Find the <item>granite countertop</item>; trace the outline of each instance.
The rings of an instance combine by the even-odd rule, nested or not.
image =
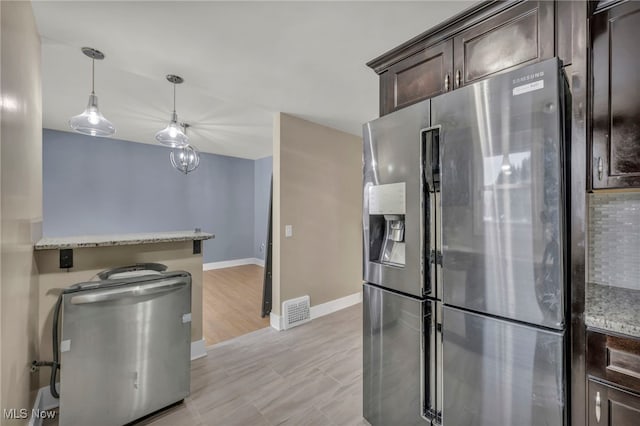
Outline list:
[[[586,291],[585,322],[587,326],[619,333],[635,337],[640,337],[640,290],[636,290],[618,287],[588,283]]]
[[[95,235],[70,236],[68,237],[43,238],[34,245],[34,250],[68,249],[90,247],[98,247],[160,243],[199,240],[207,240],[216,237],[212,234],[203,232],[185,231],[170,232],[139,233],[125,234]]]

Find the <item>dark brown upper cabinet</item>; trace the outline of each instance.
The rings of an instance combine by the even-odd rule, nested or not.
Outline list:
[[[637,426],[640,418],[640,399],[638,395],[609,386],[590,379],[588,382],[588,426]]]
[[[554,56],[554,3],[549,1],[527,1],[503,11],[492,17],[461,32],[454,37],[454,87],[456,88],[514,68],[537,62]]]
[[[640,2],[628,1],[617,5],[594,15],[591,21],[593,94],[592,114],[591,189],[640,187],[640,57],[638,43],[640,43]]]
[[[424,99],[430,98],[452,89],[452,76],[453,58],[452,41],[448,40],[433,46],[429,47],[402,60],[390,66],[386,72],[381,75],[381,115],[400,109]]]
[[[481,2],[367,63],[380,77],[380,116],[384,115],[417,102],[511,69],[553,57],[556,49],[562,60],[571,61],[571,31],[573,6],[551,1],[500,1],[494,0]],[[563,40],[556,40],[556,34],[563,35]],[[556,29],[556,8],[559,22]]]

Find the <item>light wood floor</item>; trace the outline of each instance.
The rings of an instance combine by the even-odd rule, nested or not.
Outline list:
[[[261,329],[269,326],[269,317],[261,318],[262,291],[264,268],[256,265],[245,265],[235,267],[206,271],[203,274],[203,332],[206,345],[210,345]]]
[[[354,306],[286,331],[280,332],[267,328],[208,347],[208,357],[191,362],[191,395],[181,404],[140,423],[156,426],[189,426],[193,425],[240,426],[299,425],[312,426],[352,426],[369,424],[361,417],[362,409],[362,315],[361,304]]]

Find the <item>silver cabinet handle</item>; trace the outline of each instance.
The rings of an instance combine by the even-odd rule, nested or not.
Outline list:
[[[124,297],[135,297],[168,292],[176,290],[187,285],[187,282],[179,279],[174,279],[170,280],[166,280],[154,283],[126,286],[122,288],[118,288],[99,291],[76,295],[71,298],[71,303],[75,305],[102,302],[115,300]]]
[[[450,76],[448,72],[445,76],[444,83],[444,90],[445,92],[449,91],[450,87]]]
[[[603,161],[602,157],[598,157],[597,162],[597,166],[598,180],[602,180],[602,178],[604,167]]]
[[[595,404],[595,414],[596,420],[599,424],[600,421],[601,413],[601,403],[600,392],[598,392],[596,393]]]
[[[456,87],[460,87],[461,81],[461,73],[459,68],[456,72],[455,81]]]

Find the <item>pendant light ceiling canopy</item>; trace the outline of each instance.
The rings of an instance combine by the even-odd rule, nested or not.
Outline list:
[[[83,47],[82,52],[87,56],[92,59],[92,81],[91,92],[86,109],[80,114],[73,117],[69,120],[70,127],[76,132],[91,136],[108,137],[112,136],[116,130],[112,123],[102,115],[98,108],[98,99],[94,92],[95,74],[95,60],[101,60],[105,57],[103,53],[98,50],[88,47]]]
[[[183,83],[184,79],[179,76],[175,75],[167,75],[166,78],[169,82],[173,84],[173,110],[170,123],[163,129],[157,132],[155,136],[156,139],[160,144],[174,148],[178,148],[186,146],[188,142],[188,138],[178,122],[178,118],[175,107],[176,103],[176,85]]]
[[[170,160],[173,167],[185,175],[195,170],[199,165],[199,151],[192,145],[187,145],[174,149],[170,154]],[[189,124],[186,123],[182,123],[185,135]]]

